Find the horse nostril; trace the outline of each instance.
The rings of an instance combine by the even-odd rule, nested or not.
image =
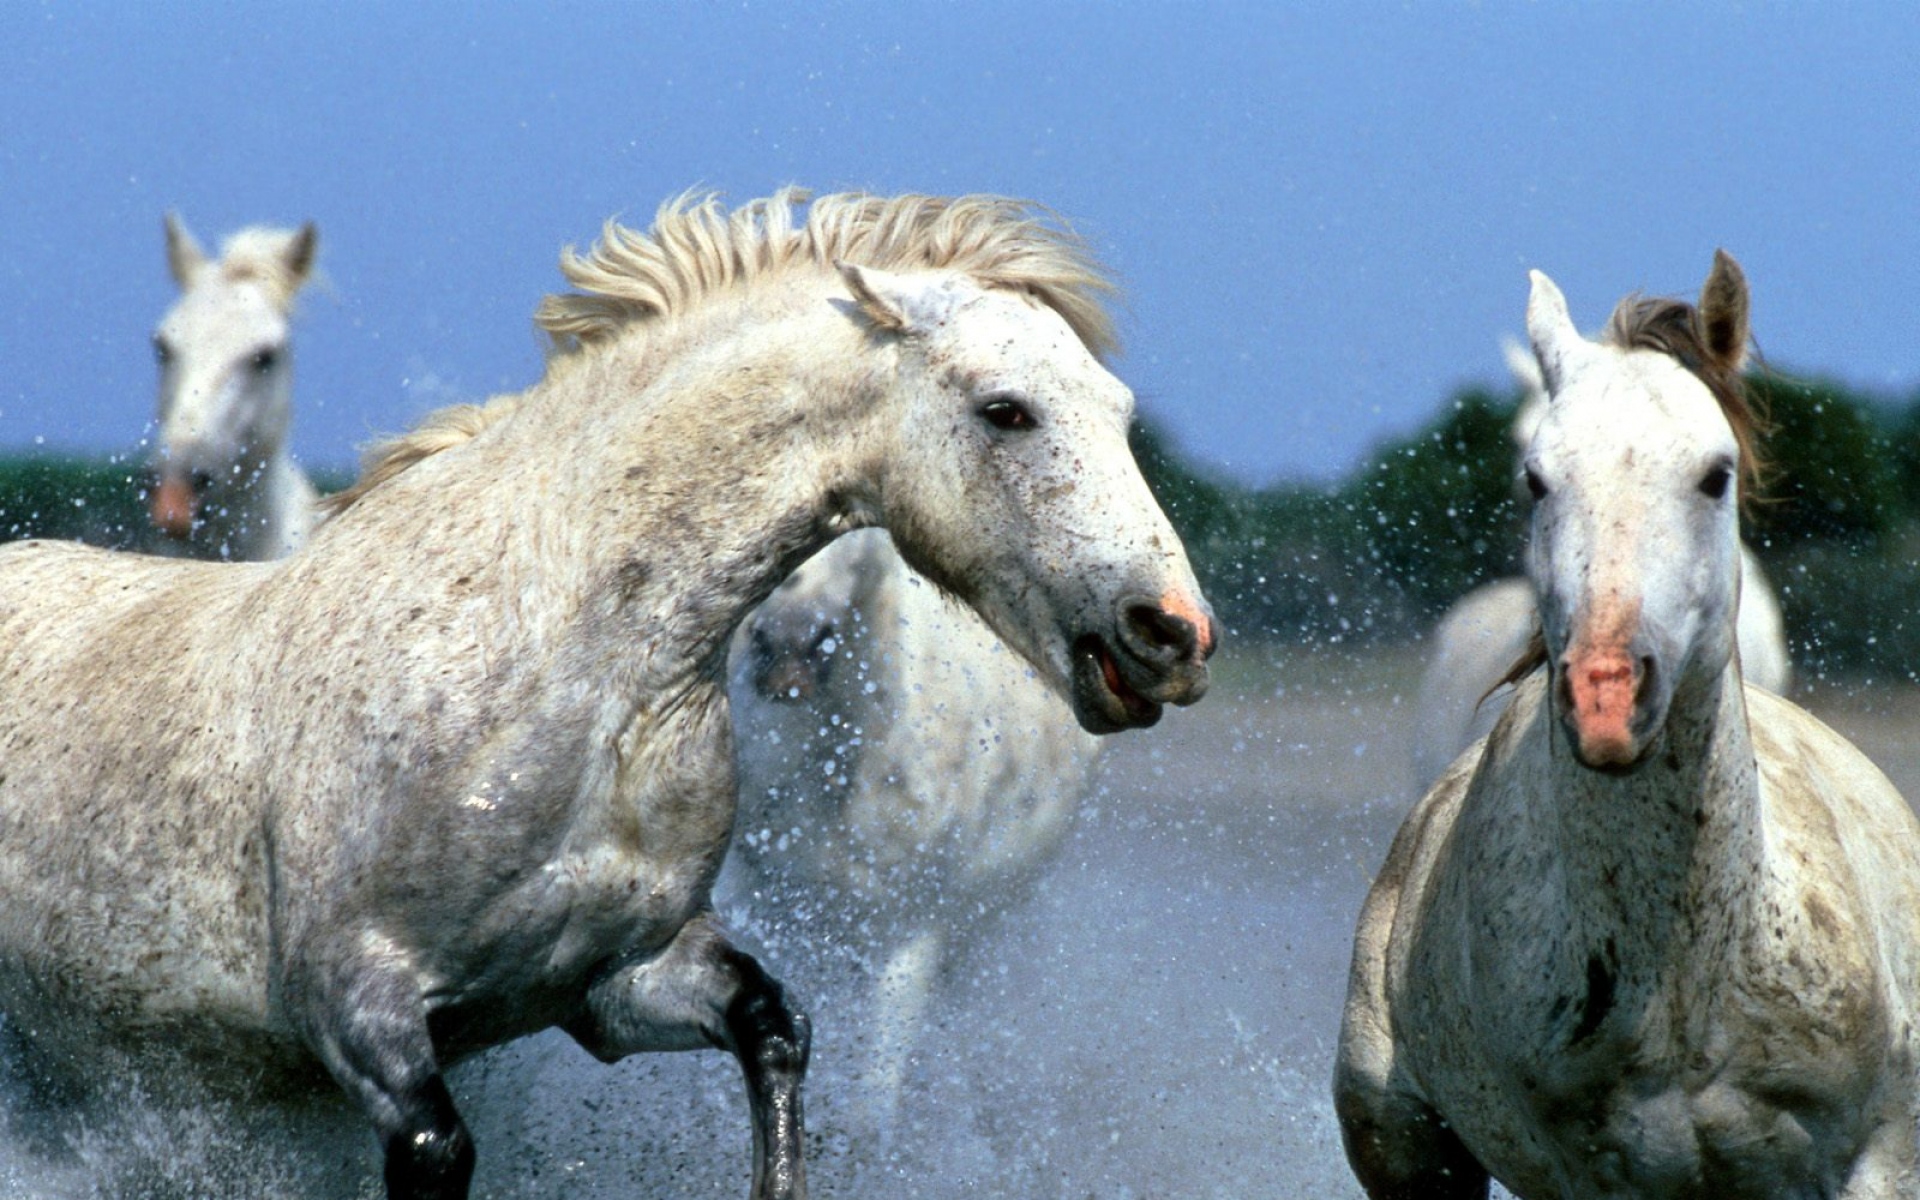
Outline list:
[[[1140,603],[1128,607],[1126,611],[1126,629],[1137,649],[1145,657],[1184,660],[1195,655],[1199,643],[1198,630],[1192,622],[1155,604]]]

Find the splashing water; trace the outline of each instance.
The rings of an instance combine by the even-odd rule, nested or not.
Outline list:
[[[814,1062],[807,1089],[810,1183],[815,1197],[966,1198],[988,1195],[1068,1200],[1265,1195],[1357,1196],[1332,1115],[1329,1080],[1354,918],[1366,886],[1408,801],[1405,708],[1390,688],[1289,688],[1284,699],[1215,698],[1113,746],[1077,834],[1035,894],[995,921],[934,1001],[899,1111],[889,1116],[852,1068],[868,1061],[870,963],[860,946],[821,944],[799,919],[764,913],[725,914],[814,1016]],[[641,1056],[607,1067],[551,1032],[460,1065],[452,1082],[479,1149],[476,1198],[742,1197],[749,1187],[750,1133],[737,1065],[719,1052]],[[0,1057],[0,1197],[319,1197],[358,1200],[382,1196],[376,1144],[366,1124],[334,1096],[298,1111],[240,1112],[123,1092],[106,1113],[45,1115],[30,1099],[18,1059]]]

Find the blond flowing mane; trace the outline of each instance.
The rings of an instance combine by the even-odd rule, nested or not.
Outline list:
[[[584,256],[568,246],[561,254],[560,271],[575,290],[543,299],[534,321],[553,341],[549,375],[578,352],[609,342],[631,326],[684,314],[711,297],[796,271],[826,272],[842,261],[885,270],[942,269],[962,272],[985,287],[1024,291],[1058,313],[1094,355],[1108,358],[1119,346],[1105,298],[1116,288],[1080,237],[1050,212],[1031,202],[985,194],[951,198],[910,194],[891,198],[845,192],[814,198],[804,189],[790,187],[728,211],[714,193],[687,192],[663,204],[646,234],[608,221],[597,244]],[[518,407],[503,397],[479,408],[467,405],[431,415],[415,430],[376,444],[364,456],[361,480],[322,501],[326,516],[338,515],[375,487],[423,459],[470,439]],[[795,209],[806,205],[804,223],[795,224]]]

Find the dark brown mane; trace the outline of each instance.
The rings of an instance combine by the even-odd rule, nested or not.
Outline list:
[[[1743,508],[1759,496],[1768,464],[1759,445],[1768,428],[1767,418],[1744,383],[1744,353],[1729,358],[1714,353],[1711,346],[1724,339],[1724,331],[1708,330],[1699,307],[1678,299],[1635,295],[1623,299],[1611,314],[1601,340],[1622,349],[1648,349],[1670,356],[1701,380],[1718,403],[1737,441],[1741,466],[1741,496]]]

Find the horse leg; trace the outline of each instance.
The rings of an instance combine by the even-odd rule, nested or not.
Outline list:
[[[334,1001],[318,1010],[327,1014],[325,1025],[310,1036],[317,1052],[338,1082],[371,1118],[383,1147],[385,1183],[389,1200],[466,1200],[475,1164],[475,1148],[439,1069],[417,983],[388,964],[342,975],[340,985],[329,989]]]
[[[876,1113],[882,1118],[883,1129],[890,1129],[903,1093],[907,1069],[933,993],[943,957],[942,935],[934,930],[918,930],[889,955],[878,984],[876,1010],[878,1036],[870,1085],[877,1095]]]
[[[609,1063],[636,1052],[718,1047],[734,1054],[742,1067],[749,1098],[754,1139],[753,1200],[805,1200],[801,1087],[809,1055],[810,1027],[806,1017],[787,1000],[783,988],[751,956],[730,945],[711,912],[691,919],[659,954],[611,970],[589,989],[586,1012],[564,1027],[588,1052]]]

